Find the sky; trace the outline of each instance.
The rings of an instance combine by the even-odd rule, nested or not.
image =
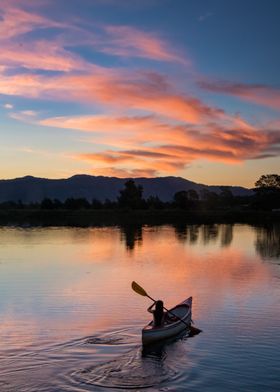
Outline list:
[[[180,176],[196,182],[212,185],[237,185],[251,187],[262,174],[280,173],[280,52],[279,48],[280,26],[280,2],[276,0],[84,0],[0,0],[0,179],[7,179],[29,175],[50,178],[65,178],[78,174],[130,177]]]

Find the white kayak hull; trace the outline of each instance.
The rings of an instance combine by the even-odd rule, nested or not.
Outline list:
[[[189,326],[189,328],[191,324],[192,310],[192,296],[174,307],[169,311],[173,313],[183,321],[178,321],[166,323],[160,327],[153,327],[153,322],[151,322],[146,326],[142,330],[142,341],[143,345],[151,344],[160,341],[170,338],[175,336],[184,330]]]

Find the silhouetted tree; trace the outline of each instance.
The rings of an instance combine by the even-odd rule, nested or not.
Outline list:
[[[89,202],[84,198],[76,198],[78,199],[72,198],[67,198],[64,203],[65,208],[68,209],[88,209],[90,206]]]
[[[219,205],[219,195],[216,193],[207,189],[203,189],[201,192],[201,196],[204,203],[206,209],[214,209],[218,207]]]
[[[5,201],[7,202],[2,202],[1,204],[1,208],[6,209],[17,209],[18,207],[18,206],[17,202],[11,201]]]
[[[91,208],[96,209],[102,209],[103,206],[102,202],[96,199],[93,199],[91,204]]]
[[[219,188],[221,191],[219,195],[220,199],[222,205],[226,207],[229,207],[233,205],[234,198],[232,193],[229,187],[224,186]]]
[[[103,204],[104,209],[115,209],[117,207],[117,203],[108,199],[105,199],[105,202]]]
[[[41,208],[44,209],[54,209],[54,205],[53,201],[49,198],[44,198],[41,203]]]
[[[189,200],[196,201],[200,200],[199,199],[199,196],[196,190],[192,189],[188,190],[187,192]]]
[[[129,180],[124,184],[125,188],[121,190],[120,191],[120,195],[118,198],[118,203],[120,207],[128,207],[133,209],[142,208],[144,204],[144,201],[142,197],[143,191],[143,187],[140,185],[137,186],[134,181],[135,180]]]
[[[255,184],[256,188],[279,188],[280,190],[280,175],[274,174],[266,174],[268,175],[263,175],[257,180]]]
[[[60,200],[56,199],[53,200],[53,205],[54,209],[59,209],[63,208],[63,204]]]
[[[253,207],[268,210],[276,208],[280,208],[280,176],[276,174],[269,174],[267,175],[263,175],[257,180],[255,184],[256,188],[254,189],[255,193],[255,199],[253,203]]]
[[[179,191],[175,193],[173,198],[175,207],[185,209],[189,208],[190,204],[189,201],[188,192],[183,190],[184,191]]]
[[[163,209],[164,207],[164,203],[160,200],[158,196],[149,196],[146,202],[148,208],[157,209]]]

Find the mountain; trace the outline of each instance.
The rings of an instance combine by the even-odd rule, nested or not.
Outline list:
[[[40,202],[45,198],[58,199],[62,201],[70,197],[77,198],[85,198],[89,200],[96,199],[102,201],[106,199],[116,200],[120,192],[128,178],[124,179],[114,177],[110,177],[83,175],[75,175],[67,179],[51,179],[39,178],[28,176],[20,178],[5,180],[0,180],[0,202],[9,201],[16,201],[20,200],[24,203],[35,202]],[[146,198],[152,195],[157,196],[163,201],[171,201],[175,193],[179,191],[193,189],[199,192],[203,189],[220,193],[220,186],[209,186],[189,181],[180,177],[159,177],[157,178],[136,178],[134,180],[137,185],[142,185],[144,190],[144,197]],[[253,192],[248,189],[236,186],[228,187],[234,195],[249,195]]]

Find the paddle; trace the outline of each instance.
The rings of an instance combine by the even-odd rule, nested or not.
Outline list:
[[[145,296],[151,299],[151,300],[155,302],[157,301],[150,297],[144,289],[134,281],[133,281],[131,285],[132,289],[137,293],[143,296]],[[169,310],[164,307],[163,307],[166,311],[176,317],[178,320],[179,321],[183,322],[187,327],[190,327],[185,321],[180,318],[175,314]]]

